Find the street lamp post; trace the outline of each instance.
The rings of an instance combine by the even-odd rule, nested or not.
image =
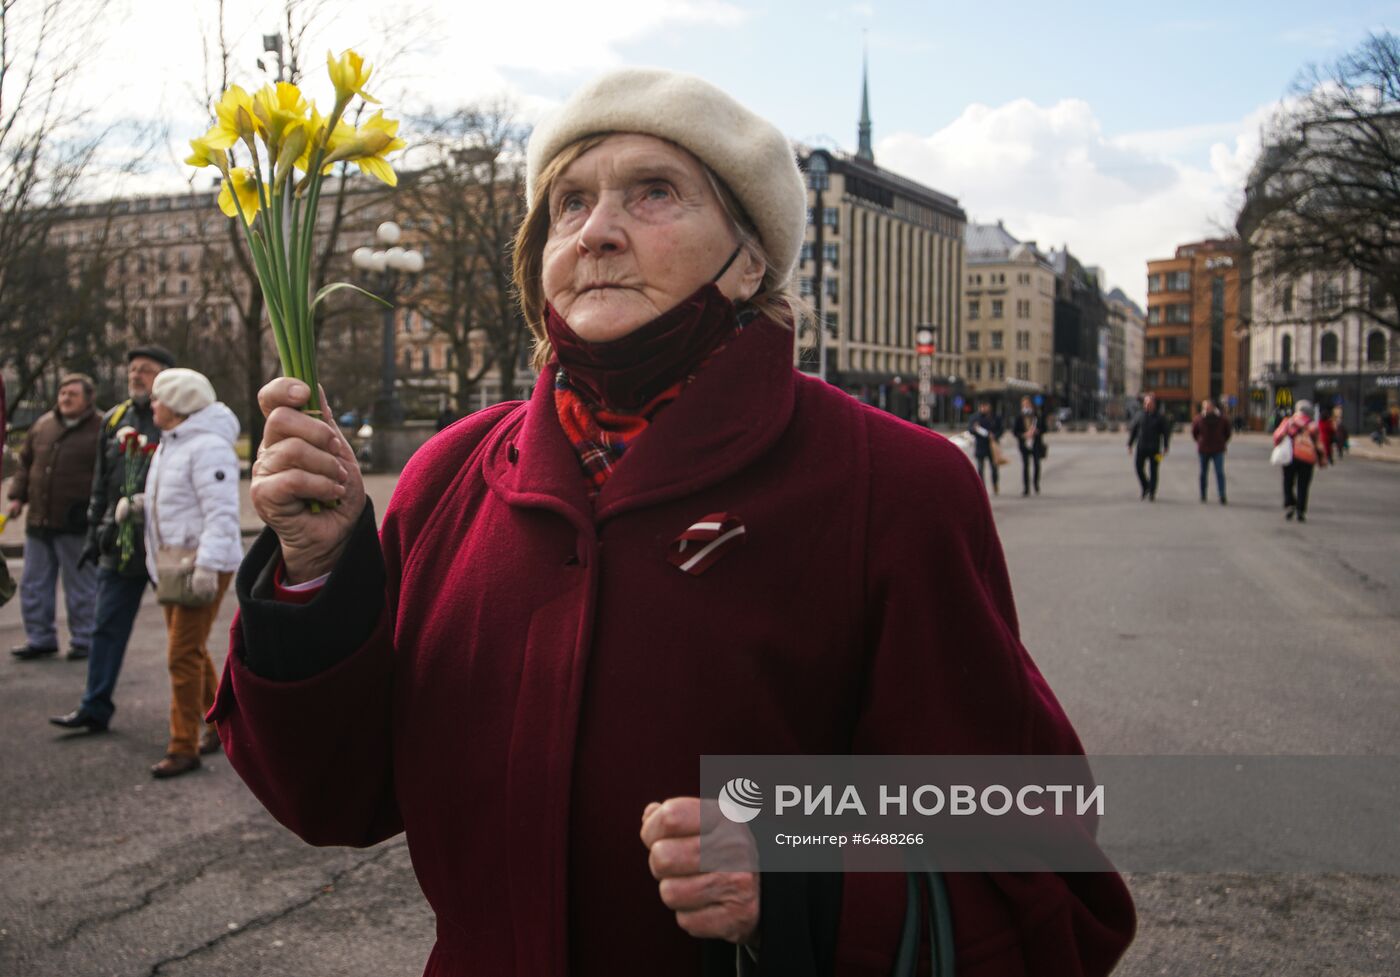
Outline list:
[[[402,424],[403,410],[396,391],[395,311],[397,299],[412,287],[424,266],[424,258],[420,251],[400,247],[401,229],[393,221],[379,224],[375,241],[384,248],[359,247],[352,254],[352,262],[371,289],[387,303],[382,315],[380,391],[374,406],[374,426],[376,430]]]
[[[916,327],[916,333],[918,368],[918,420],[926,426],[932,426],[932,376],[933,358],[936,352],[935,341],[935,330],[932,324],[921,324]]]
[[[827,361],[826,352],[827,330],[824,309],[824,202],[823,193],[829,186],[829,170],[826,158],[821,152],[815,152],[809,157],[807,173],[808,184],[815,194],[813,214],[815,229],[813,282],[818,334],[818,376],[824,382],[827,378]]]

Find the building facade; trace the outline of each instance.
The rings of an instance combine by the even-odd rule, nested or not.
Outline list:
[[[1245,410],[1248,393],[1240,382],[1250,352],[1241,314],[1241,245],[1236,239],[1202,241],[1180,246],[1172,258],[1149,261],[1147,270],[1148,300],[1145,341],[1143,390],[1155,393],[1165,412],[1181,421],[1190,420],[1202,399],[1216,400],[1225,415],[1238,418]]]
[[[918,368],[915,337],[918,326],[931,326],[935,336],[932,388],[935,423],[953,419],[952,401],[962,390],[962,330],[960,300],[966,215],[953,198],[877,166],[871,146],[867,88],[863,91],[858,153],[850,156],[819,149],[799,151],[799,162],[808,183],[808,223],[796,277],[799,294],[813,305],[825,329],[803,328],[797,343],[797,365],[805,372],[821,375],[851,394],[910,420],[917,414]]]
[[[999,221],[995,224],[968,224],[964,235],[965,269],[963,280],[963,370],[970,399],[989,401],[1003,416],[1018,409],[1020,396],[1040,397],[1042,404],[1053,382],[1055,279],[1053,267],[1032,242],[1019,242]]]
[[[1342,408],[1344,420],[1352,433],[1373,429],[1376,416],[1400,404],[1400,358],[1395,335],[1362,312],[1372,300],[1359,274],[1354,272],[1327,276],[1308,274],[1266,281],[1254,280],[1251,290],[1249,416],[1252,427],[1267,427],[1278,411],[1289,409],[1299,399],[1311,399],[1317,404]]]
[[[1076,420],[1094,420],[1102,415],[1100,364],[1107,358],[1106,349],[1101,349],[1102,336],[1107,326],[1107,311],[1096,273],[1082,264],[1066,247],[1049,252],[1048,260],[1055,273],[1053,403]]]
[[[1145,312],[1119,288],[1114,287],[1105,297],[1107,331],[1109,335],[1105,414],[1111,420],[1120,420],[1131,416],[1131,404],[1140,397],[1142,390],[1143,362],[1145,331]]]

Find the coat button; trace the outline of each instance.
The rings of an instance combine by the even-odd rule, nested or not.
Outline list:
[[[517,462],[519,457],[519,452],[514,442],[510,442],[507,447],[507,455],[509,462],[513,464]]]

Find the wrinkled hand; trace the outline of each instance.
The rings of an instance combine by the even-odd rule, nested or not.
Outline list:
[[[678,925],[695,938],[715,938],[756,947],[760,902],[760,877],[756,871],[701,872],[700,861],[702,838],[707,852],[724,851],[725,863],[757,865],[756,845],[747,827],[723,818],[714,802],[688,796],[648,804],[642,818],[641,839],[649,851],[649,868],[658,881],[662,902],[675,912]]]
[[[308,402],[309,389],[305,383],[286,377],[273,380],[259,391],[259,405],[267,419],[263,440],[252,467],[250,493],[255,512],[280,538],[287,582],[294,583],[312,579],[332,570],[365,506],[363,482],[354,453],[337,426],[325,419],[334,416],[322,389],[320,396],[321,419],[299,410]],[[320,512],[312,512],[308,505],[313,500],[324,504]]]
[[[198,599],[211,602],[217,597],[219,580],[217,571],[203,567],[196,566],[191,575],[191,591]]]
[[[114,514],[115,520],[119,523],[124,523],[130,520],[138,522],[142,521],[144,517],[144,493],[139,493],[129,497],[123,497],[119,499],[115,507]]]

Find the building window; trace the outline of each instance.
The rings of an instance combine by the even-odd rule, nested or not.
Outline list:
[[[422,352],[422,369],[424,373],[428,372],[432,369],[431,362],[431,349],[425,348]]]
[[[1340,291],[1336,284],[1332,282],[1328,282],[1323,286],[1322,293],[1322,305],[1324,309],[1330,310],[1334,310],[1340,306],[1341,302]]]
[[[990,332],[990,348],[994,350],[1001,350],[1003,347],[1003,332],[999,330]]]
[[[1031,277],[1029,273],[1018,273],[1017,280],[1019,285],[1029,285],[1031,282]]]
[[[813,244],[810,242],[805,242],[801,245],[800,254],[800,263],[804,264],[812,260]]]
[[[1281,366],[1283,373],[1291,372],[1292,368],[1292,337],[1285,335],[1282,339],[1282,359]]]
[[[1368,364],[1382,364],[1386,362],[1387,347],[1386,337],[1381,331],[1375,330],[1368,334],[1366,349],[1366,359]]]
[[[1159,274],[1149,274],[1147,278],[1148,294],[1154,294],[1161,291],[1161,284],[1162,276]]]
[[[1173,292],[1190,291],[1190,273],[1186,271],[1178,271],[1167,273],[1165,285],[1166,291]]]
[[[1161,306],[1154,306],[1148,308],[1146,322],[1151,325],[1160,324],[1162,320],[1161,310]]]
[[[1167,323],[1189,324],[1191,321],[1191,305],[1184,303],[1168,305],[1166,319]]]
[[[812,296],[814,289],[814,282],[812,277],[799,277],[799,295],[804,298]]]
[[[1155,338],[1145,340],[1144,347],[1144,352],[1145,358],[1154,358],[1160,355],[1159,350],[1159,340]]]
[[[980,318],[980,301],[976,300],[969,301],[968,312],[969,319],[976,320]]]
[[[971,352],[975,352],[980,350],[980,332],[970,332],[966,334],[967,346],[967,350]]]
[[[1284,313],[1292,313],[1294,302],[1294,290],[1293,285],[1290,281],[1283,286],[1280,304]]]
[[[1003,312],[1004,304],[1002,300],[994,298],[991,302],[991,316],[994,320],[1003,318]]]
[[[833,267],[839,267],[839,244],[827,242],[823,246],[824,260]]]
[[[1161,356],[1190,356],[1190,336],[1170,336],[1161,338]]]
[[[1024,319],[1030,318],[1031,314],[1031,304],[1030,300],[1021,299],[1017,301],[1017,318]]]
[[[969,365],[971,376],[973,380],[982,380],[982,361],[978,360],[979,361],[974,361]]]
[[[838,300],[839,296],[838,283],[837,276],[829,276],[824,279],[824,289],[827,298],[833,302]]]
[[[838,209],[834,207],[824,207],[823,221],[824,225],[835,230],[839,228],[838,219]]]
[[[1338,336],[1330,331],[1324,333],[1320,342],[1320,359],[1323,364],[1336,364],[1338,360]]]

